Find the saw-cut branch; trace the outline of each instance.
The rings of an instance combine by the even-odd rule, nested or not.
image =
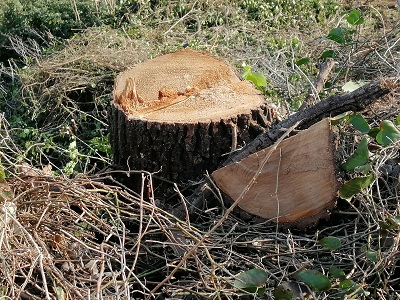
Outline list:
[[[304,109],[290,116],[286,119],[272,127],[270,130],[257,136],[253,141],[244,146],[241,150],[234,153],[221,165],[226,166],[232,163],[238,162],[244,158],[260,150],[271,146],[289,128],[298,122],[301,122],[300,128],[305,129],[326,117],[335,116],[348,111],[361,111],[381,97],[393,91],[398,85],[392,80],[388,78],[372,82],[352,92],[343,94],[334,95],[329,97],[324,100]],[[210,190],[210,186],[207,182],[208,178],[203,181],[188,199],[189,214],[192,214],[201,208],[205,199],[211,194],[206,192]],[[175,211],[176,216],[181,216],[180,208]]]
[[[237,162],[251,154],[257,151],[265,148],[271,145],[282,135],[285,130],[300,121],[300,128],[305,129],[326,117],[339,115],[348,111],[361,111],[381,97],[391,92],[398,84],[393,83],[391,79],[382,79],[382,80],[370,83],[352,92],[343,94],[333,95],[318,103],[313,106],[304,109],[290,116],[286,119],[272,127],[270,130],[257,136],[256,139],[246,145],[240,150],[227,159],[223,164],[223,167],[231,163]]]

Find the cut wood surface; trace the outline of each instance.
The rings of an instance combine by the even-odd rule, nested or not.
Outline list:
[[[284,134],[285,130],[300,122],[303,129],[319,121],[325,117],[334,116],[349,111],[361,111],[381,97],[386,95],[398,88],[398,84],[395,78],[385,78],[378,81],[372,82],[354,91],[349,93],[333,95],[312,106],[306,108],[291,115],[286,119],[276,124],[269,130],[262,133],[252,141],[230,156],[222,164],[222,166],[227,166],[238,162],[252,154],[267,147],[272,145]],[[208,178],[204,177],[202,181],[187,200],[188,204],[188,211],[190,216],[195,216],[201,212],[208,198],[212,198],[212,194],[213,184],[210,184]],[[185,217],[185,212],[182,208],[177,207],[174,212],[175,215],[181,218]]]
[[[336,201],[338,185],[336,174],[335,154],[336,146],[336,135],[332,131],[329,119],[325,119],[292,137],[285,139],[274,149],[255,181],[239,202],[238,206],[247,212],[263,218],[281,222],[297,223],[303,226],[308,225],[328,215],[328,211],[334,207]],[[253,178],[258,173],[262,160],[269,154],[271,146],[253,154],[237,162],[214,171],[212,177],[219,188],[234,201],[246,190]]]
[[[267,103],[261,93],[248,81],[241,81],[230,66],[223,61],[207,53],[186,49],[170,53],[136,65],[117,76],[114,89],[114,98],[111,104],[111,143],[115,164],[129,169],[156,172],[159,177],[178,183],[200,179],[206,171],[213,172],[231,151],[251,141],[273,123],[277,116],[274,106]]]
[[[208,54],[187,49],[164,55],[137,65],[122,73],[116,78],[114,92],[114,103],[119,104],[125,112],[134,117],[159,122],[177,122],[181,123],[205,121],[217,121],[244,113],[249,113],[252,109],[257,108],[265,103],[264,97],[253,86],[250,82],[240,80],[230,66],[223,61]]]

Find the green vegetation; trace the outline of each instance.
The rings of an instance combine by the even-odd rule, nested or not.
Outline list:
[[[347,122],[353,126],[363,137],[354,152],[348,158],[342,166],[343,170],[356,174],[356,176],[342,185],[339,191],[339,195],[342,199],[351,200],[353,197],[364,189],[370,186],[375,181],[375,175],[372,168],[373,162],[371,160],[368,140],[372,138],[382,147],[387,147],[397,142],[400,138],[400,130],[391,120],[384,120],[380,122],[379,126],[371,128],[363,116],[351,113],[335,120],[334,123]],[[379,153],[372,156],[376,159],[379,159]],[[357,176],[357,174],[361,174],[364,176]]]
[[[41,47],[48,48],[49,44],[54,38],[63,39],[72,37],[75,30],[82,29],[97,25],[99,21],[93,1],[85,0],[74,1],[64,0],[55,1],[47,0],[36,1],[28,0],[6,0],[0,8],[0,52],[1,54],[0,61],[4,61],[11,57],[17,58],[15,51],[18,51],[15,38],[19,37],[22,40],[35,42]]]
[[[333,16],[339,4],[332,1],[303,1],[293,5],[288,1],[279,1],[257,6],[257,1],[241,1],[237,2],[221,1],[129,1],[96,3],[88,0],[72,1],[53,1],[7,0],[0,9],[0,59],[3,63],[0,106],[13,130],[9,133],[24,152],[19,159],[28,158],[33,165],[51,163],[59,173],[72,174],[106,166],[110,161],[110,149],[108,145],[107,122],[107,106],[111,96],[114,76],[127,66],[152,56],[178,49],[186,45],[198,50],[210,50],[230,60],[243,57],[242,62],[256,68],[260,67],[247,59],[255,51],[260,55],[270,55],[278,51],[290,55],[291,48],[301,50],[303,42],[296,37],[275,36],[278,29],[293,28],[310,31],[316,23],[323,27],[327,18]],[[263,92],[278,103],[283,103],[282,98],[287,100],[293,108],[300,105],[304,89],[300,88],[306,78],[291,69],[287,75],[291,91],[289,96],[281,90],[280,78],[271,78],[263,88]],[[309,64],[301,67],[304,72],[315,74],[316,70]],[[122,54],[120,50],[135,53],[128,56]],[[268,69],[275,72],[277,65]],[[309,11],[313,12],[311,21],[309,17]],[[11,64],[5,61],[12,57]],[[283,56],[279,64],[285,63]],[[238,68],[240,63],[232,61]]]
[[[322,99],[337,92],[350,91],[377,77],[399,77],[400,30],[392,20],[399,15],[395,8],[365,6],[345,7],[343,1],[321,0],[290,1],[286,0],[195,1],[149,0],[94,1],[88,0],[5,0],[0,5],[0,132],[1,137],[0,188],[1,199],[10,200],[12,193],[5,183],[10,177],[18,182],[11,185],[19,198],[18,213],[29,229],[42,234],[57,258],[64,257],[58,239],[60,235],[71,244],[77,242],[65,233],[67,227],[91,246],[80,251],[91,256],[84,263],[106,262],[107,278],[112,278],[119,284],[97,284],[98,289],[104,289],[104,298],[122,287],[119,282],[126,282],[142,296],[151,292],[144,282],[153,284],[169,274],[171,266],[204,234],[219,215],[210,208],[209,218],[188,224],[178,221],[157,206],[149,191],[150,204],[144,201],[143,190],[140,197],[121,186],[108,186],[103,182],[114,182],[111,176],[102,182],[84,178],[89,174],[96,174],[112,164],[108,127],[108,110],[116,75],[135,63],[184,47],[209,51],[226,59],[285,113],[289,114],[299,108],[318,72],[318,64],[332,57],[337,64],[319,97]],[[350,112],[332,121],[341,134],[338,156],[343,184],[339,192],[340,200],[334,217],[317,228],[304,231],[277,229],[276,225],[245,223],[233,217],[225,222],[218,231],[210,235],[176,277],[171,279],[164,298],[183,298],[190,293],[199,298],[227,299],[243,296],[291,299],[296,295],[296,287],[316,299],[392,299],[399,293],[398,264],[400,219],[395,171],[399,164],[400,114],[391,107],[384,115],[367,116]],[[64,292],[74,295],[70,286],[59,280],[60,268],[68,276],[73,268],[66,270],[55,260],[56,270],[47,268],[48,282],[61,299],[68,299]],[[53,168],[47,178],[20,179],[16,174],[22,174],[23,162],[40,170],[47,165]],[[30,293],[42,296],[48,291],[39,289],[42,274],[36,271]],[[0,281],[0,298],[10,296],[9,281]],[[78,269],[88,278],[100,276],[97,272]],[[32,266],[17,276],[25,278],[34,271]],[[4,250],[11,251],[18,246],[22,238],[16,236],[14,245]],[[42,254],[25,263],[23,267],[36,264]],[[64,232],[49,225],[52,217]],[[33,203],[38,206],[21,212],[21,208]],[[83,284],[77,290],[82,293],[90,289]],[[104,237],[99,243],[91,230]],[[143,173],[142,181],[151,179],[151,174]],[[121,265],[124,271],[117,273],[115,265]],[[102,257],[103,245],[107,254]],[[49,210],[51,218],[45,219]],[[34,249],[47,247],[35,245]]]

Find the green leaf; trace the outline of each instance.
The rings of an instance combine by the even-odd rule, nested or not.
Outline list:
[[[360,166],[358,166],[353,170],[359,172],[366,175],[367,174],[371,171],[372,167],[370,163],[367,163],[367,164]]]
[[[374,251],[366,251],[365,256],[366,254],[366,258],[372,262],[376,263],[377,261],[378,263],[379,257],[378,252]]]
[[[342,291],[341,290],[341,294],[346,295],[354,294],[350,297],[352,298],[347,298],[346,296],[346,299],[358,299],[360,298],[357,296],[363,295],[368,296],[370,293],[364,290],[360,285],[349,279],[345,279],[339,283],[339,287]]]
[[[336,116],[330,118],[331,122],[331,126],[332,124],[333,126],[338,124],[342,122],[342,121],[346,121],[348,120],[351,113],[352,112],[346,112],[341,114],[340,114]]]
[[[310,62],[310,59],[308,58],[303,58],[298,60],[294,63],[298,66],[302,66],[300,65],[306,64]]]
[[[355,129],[363,133],[369,133],[370,129],[370,127],[366,120],[365,121],[364,117],[358,114],[351,114],[349,118],[349,122],[352,124]]]
[[[359,284],[356,284],[353,280],[347,279],[345,279],[341,281],[340,280],[339,287],[342,291],[343,294],[347,294],[347,295],[355,293],[357,295],[361,295],[363,294],[368,295],[369,293],[364,291]],[[358,299],[358,297],[356,298],[349,298],[352,299]]]
[[[381,228],[387,230],[399,229],[400,227],[400,215],[399,215],[395,217],[389,217],[384,221],[380,221],[378,222]]]
[[[331,267],[329,270],[329,274],[334,278],[341,279],[341,280],[345,279],[345,275],[344,271],[339,268],[335,267]]]
[[[4,181],[6,178],[6,176],[3,165],[0,163],[0,183]]]
[[[347,14],[347,16],[346,19],[350,25],[354,25],[354,26],[363,24],[364,23],[364,19],[361,17],[360,16],[360,12],[358,10],[354,10]]]
[[[345,289],[348,290],[354,286],[354,281],[353,281],[349,279],[345,279],[341,281],[340,282],[339,286],[341,289]]]
[[[400,140],[400,132],[398,128],[392,122],[388,120],[385,120],[381,122],[380,127],[380,131],[377,133],[376,138],[377,142],[382,145],[386,146],[392,144],[390,143],[396,142],[399,138]]]
[[[331,283],[327,277],[319,272],[315,270],[308,270],[304,269],[298,271],[293,275],[296,280],[303,282],[308,285],[313,289],[317,291],[325,291],[330,289],[331,287]]]
[[[396,125],[400,125],[400,114],[399,114],[396,119],[395,123]]]
[[[335,52],[332,50],[328,50],[324,51],[321,55],[321,58],[324,59],[329,58],[333,58],[335,56]]]
[[[255,293],[262,294],[265,292],[265,288],[263,288],[265,284],[268,279],[267,273],[263,270],[259,269],[252,269],[238,274],[235,279],[234,286],[237,289],[243,290],[249,293]]]
[[[369,176],[359,177],[357,177],[348,181],[343,184],[339,190],[339,196],[343,199],[350,201],[354,195],[355,195],[360,192],[365,188],[371,185],[375,178],[374,174],[370,174]]]
[[[293,298],[293,291],[289,289],[287,289],[281,285],[280,285],[276,287],[273,292],[273,295],[276,300],[292,300]]]
[[[321,246],[322,245],[325,248],[332,251],[336,250],[341,247],[341,242],[338,238],[331,236],[330,236],[322,238],[319,242]]]
[[[380,132],[380,127],[373,127],[373,129],[372,127],[368,133],[368,135],[375,139],[376,139],[377,134]]]
[[[393,222],[400,226],[400,215],[398,215],[394,218],[390,218],[394,221]]]
[[[353,170],[357,167],[363,166],[364,165],[369,161],[369,157],[368,144],[367,139],[364,137],[361,141],[354,153],[352,154],[342,166],[343,169],[347,171]]]
[[[251,81],[259,90],[263,91],[263,87],[264,89],[267,85],[267,82],[265,77],[264,74],[263,74],[259,72],[253,73],[250,67],[248,66],[243,66],[243,67],[245,71],[243,74],[243,78],[246,80]]]
[[[340,44],[345,44],[347,40],[348,31],[346,28],[342,27],[339,27],[331,29],[327,36],[327,38]]]
[[[386,222],[384,221],[378,221],[378,223],[381,229],[386,230],[391,230],[398,229],[399,226],[398,225],[394,225],[390,220],[386,220]]]

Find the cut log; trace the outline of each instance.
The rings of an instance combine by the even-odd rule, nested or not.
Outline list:
[[[237,162],[214,171],[212,177],[219,188],[234,201],[241,197],[242,193],[248,189],[238,203],[239,207],[250,214],[278,222],[295,224],[299,226],[306,226],[327,216],[336,203],[338,185],[336,171],[336,161],[335,157],[337,141],[336,135],[332,130],[329,119],[325,119],[292,137],[287,138],[276,147],[263,149]],[[263,167],[262,163],[263,159],[271,154]],[[254,179],[254,184],[247,188]]]
[[[222,166],[227,166],[231,164],[239,162],[250,155],[271,145],[289,128],[300,121],[302,129],[308,128],[325,117],[334,116],[349,111],[360,111],[376,101],[381,97],[386,95],[398,88],[399,84],[395,83],[395,79],[386,78],[375,82],[370,83],[350,93],[340,94],[331,96],[316,104],[303,110],[297,112],[286,119],[276,124],[269,130],[261,134],[223,162]],[[202,208],[211,194],[212,185],[206,177],[202,181],[187,200],[188,204],[188,211],[190,216],[195,216],[201,213]],[[173,213],[180,218],[185,218],[185,211],[179,207]]]
[[[227,158],[228,154],[244,144],[249,142],[271,125],[278,116],[274,107],[266,102],[262,94],[249,82],[240,80],[229,65],[207,53],[190,50],[180,50],[137,65],[120,74],[115,80],[114,97],[111,106],[110,135],[115,164],[128,169],[156,172],[159,177],[178,183],[196,180],[202,177],[206,171],[212,172]]]

